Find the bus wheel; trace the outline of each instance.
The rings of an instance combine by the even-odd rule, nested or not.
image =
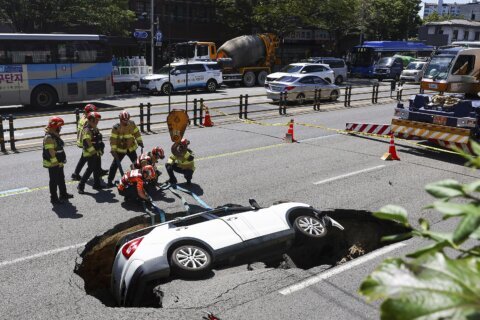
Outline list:
[[[58,97],[56,91],[50,86],[43,85],[34,89],[31,96],[31,103],[34,108],[43,109],[50,109],[56,106],[58,101]]]

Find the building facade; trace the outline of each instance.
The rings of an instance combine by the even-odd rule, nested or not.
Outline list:
[[[431,22],[423,26],[419,30],[419,39],[426,42],[426,44],[437,46],[448,45],[455,41],[480,41],[480,22],[457,19],[447,21]]]

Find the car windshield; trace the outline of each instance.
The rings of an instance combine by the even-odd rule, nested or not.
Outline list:
[[[288,76],[284,76],[276,80],[278,82],[286,82],[290,83],[295,81],[298,80],[298,77]]]
[[[394,58],[388,57],[383,57],[385,58],[381,58],[377,63],[378,66],[391,66],[394,60]]]
[[[406,70],[421,70],[423,68],[424,64],[425,63],[411,62],[411,64],[410,62],[406,68]]]
[[[168,74],[171,69],[172,71],[172,69],[171,65],[169,68],[169,66],[165,66],[161,68],[157,73],[158,74]]]
[[[280,70],[281,72],[290,73],[296,73],[300,71],[303,67],[304,66],[292,65],[288,65],[286,66]]]
[[[433,57],[425,71],[424,78],[436,80],[436,79],[445,80],[447,77],[448,73],[451,63],[456,56],[437,56]]]

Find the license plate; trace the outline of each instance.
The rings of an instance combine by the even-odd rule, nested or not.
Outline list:
[[[429,88],[432,89],[438,89],[438,85],[436,84],[431,83],[430,85],[429,83]]]
[[[433,123],[436,124],[442,125],[446,125],[447,119],[447,117],[441,116],[433,116]]]

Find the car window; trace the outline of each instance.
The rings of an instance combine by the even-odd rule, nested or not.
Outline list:
[[[206,69],[213,70],[221,70],[221,67],[217,64],[209,64],[205,66],[208,68]]]
[[[299,77],[287,76],[283,76],[276,80],[276,81],[281,82],[293,82],[297,80],[298,78]]]
[[[313,77],[313,80],[315,84],[328,85],[329,83],[323,79],[319,77]]]
[[[177,71],[180,71],[180,74],[184,74],[186,73],[186,69],[187,69],[186,65],[182,65],[180,66],[176,66],[174,70],[175,73],[177,73]]]
[[[473,55],[460,55],[457,59],[452,70],[452,74],[455,75],[466,75],[470,73],[473,69],[475,62],[475,56]]]
[[[299,72],[302,68],[302,66],[294,65],[288,65],[284,67],[279,71],[281,72],[290,73],[294,73]]]
[[[193,65],[189,65],[189,72],[193,73],[198,72],[204,72],[205,70],[204,65],[202,64],[191,64]]]
[[[303,84],[312,84],[314,83],[313,80],[314,77],[305,77],[299,80],[299,82]]]
[[[322,66],[305,66],[305,67],[301,72],[302,74],[307,73],[319,72],[326,71],[326,68]]]
[[[331,69],[332,68],[343,68],[345,66],[343,60],[325,60],[325,62],[324,63],[329,65]]]

